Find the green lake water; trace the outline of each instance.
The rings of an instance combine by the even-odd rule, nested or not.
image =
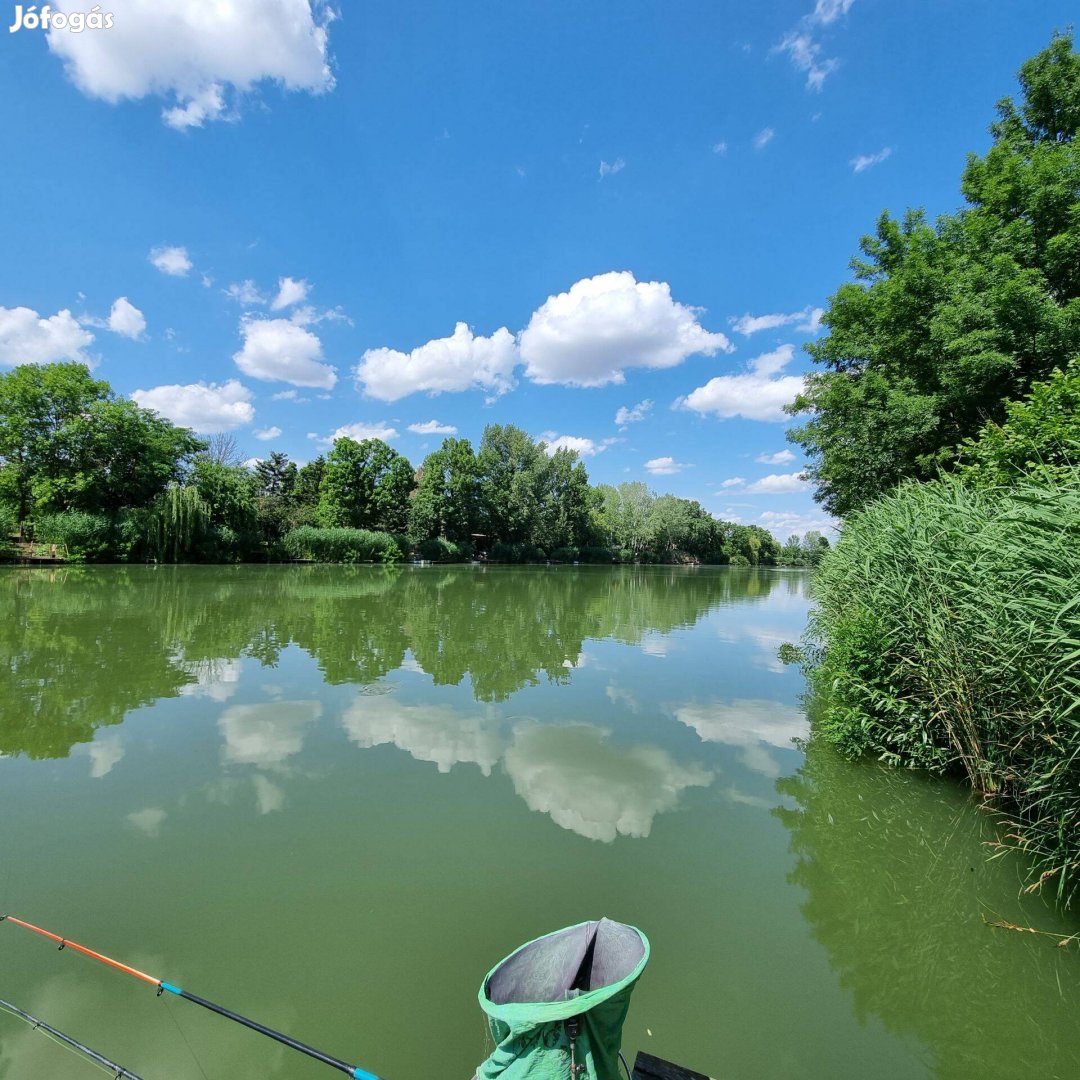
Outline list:
[[[251,567],[7,569],[0,572],[0,907],[396,1080],[467,1080],[490,1046],[475,995],[485,971],[519,944],[551,929],[605,915],[642,927],[654,952],[633,999],[623,1042],[725,1080],[1080,1077],[1080,951],[1056,948],[1052,939],[988,928],[994,918],[1069,933],[1078,926],[1021,891],[1021,868],[1011,855],[987,861],[992,822],[950,783],[843,760],[806,737],[802,674],[777,662],[777,647],[802,633],[809,606],[805,573],[722,569]],[[0,995],[153,1080],[301,1080],[338,1073],[8,924],[0,924]],[[87,1080],[98,1073],[8,1016],[0,1014],[0,1079]]]

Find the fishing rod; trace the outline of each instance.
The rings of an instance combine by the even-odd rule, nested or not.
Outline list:
[[[138,1075],[121,1066],[38,1018],[20,1009],[7,1001],[0,999],[0,1007],[32,1025],[33,1030],[41,1030],[91,1060],[113,1072],[115,1080],[143,1080]]]
[[[69,947],[91,958],[156,987],[158,996],[165,992],[186,999],[230,1020],[238,1023],[338,1070],[357,1080],[381,1080],[377,1075],[324,1053],[284,1034],[187,991],[56,934],[10,915],[0,915],[0,921],[8,921],[46,938],[58,942],[60,950]]]

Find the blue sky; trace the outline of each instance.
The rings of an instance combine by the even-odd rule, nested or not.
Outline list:
[[[451,427],[476,444],[486,423],[516,423],[535,436],[581,448],[593,482],[637,481],[699,501],[717,516],[766,525],[780,537],[827,523],[803,482],[780,408],[811,365],[802,348],[818,332],[815,311],[848,275],[848,262],[881,210],[923,205],[931,215],[956,209],[966,152],[985,150],[995,101],[1015,91],[1015,70],[1076,12],[1064,3],[807,0],[798,3],[618,2],[313,3],[304,0],[110,0],[111,28],[0,30],[0,112],[4,137],[0,278],[0,369],[27,360],[86,359],[116,390],[203,432],[229,430],[252,458],[276,449],[306,462],[337,432],[380,435],[417,465]],[[59,0],[52,12],[90,12],[86,0]]]

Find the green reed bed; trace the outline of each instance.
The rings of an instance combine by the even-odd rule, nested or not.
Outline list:
[[[1006,489],[980,489],[953,478],[904,485],[849,520],[836,547],[825,555],[813,583],[816,605],[803,652],[811,682],[823,700],[822,732],[850,755],[874,753],[890,763],[963,773],[1004,817],[1003,843],[1021,847],[1033,855],[1033,885],[1052,885],[1067,904],[1080,880],[1080,469],[1058,469]]]

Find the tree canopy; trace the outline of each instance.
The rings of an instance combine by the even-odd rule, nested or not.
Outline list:
[[[907,478],[928,479],[959,465],[962,444],[989,423],[1003,421],[1007,404],[1080,354],[1080,85],[1080,62],[1070,34],[1061,34],[1020,69],[1020,100],[1003,99],[990,132],[994,141],[984,156],[970,155],[960,185],[968,206],[931,224],[921,210],[910,210],[898,220],[885,211],[852,264],[855,280],[842,285],[831,298],[823,322],[830,332],[807,349],[820,369],[807,377],[805,391],[788,410],[808,419],[788,436],[805,450],[818,501],[841,517],[863,506]]]

